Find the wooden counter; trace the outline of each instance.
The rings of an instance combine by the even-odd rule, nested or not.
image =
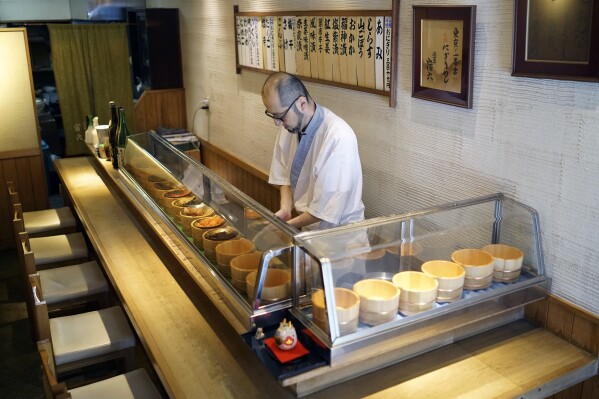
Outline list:
[[[168,251],[157,237],[156,226],[148,226],[147,215],[142,218],[121,192],[123,188],[120,175],[107,162],[89,156],[56,160],[55,167],[63,183],[63,189],[75,208],[87,234],[168,394],[173,398],[282,398],[294,396],[271,377],[238,336],[237,327],[228,323],[222,315],[223,308],[203,280]],[[312,395],[318,397],[356,398],[371,395],[382,398],[417,397],[545,397],[597,373],[597,359],[563,340],[524,321],[519,321],[335,386]],[[329,367],[313,371],[326,377]]]

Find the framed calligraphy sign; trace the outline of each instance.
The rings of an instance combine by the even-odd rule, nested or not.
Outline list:
[[[513,62],[512,76],[519,76],[586,81],[599,81],[599,0],[554,1],[538,0],[515,0],[514,34],[513,41]]]
[[[476,6],[413,6],[413,40],[412,97],[468,108],[472,108],[473,73],[474,57],[475,23]]]

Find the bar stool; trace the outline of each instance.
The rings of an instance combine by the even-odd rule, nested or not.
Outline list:
[[[59,310],[93,302],[97,302],[99,307],[107,307],[109,302],[108,293],[108,283],[96,261],[90,261],[73,265],[38,271],[35,264],[34,255],[30,248],[28,233],[20,233],[18,249],[22,268],[25,276],[38,273],[44,293],[44,298],[50,310]],[[25,288],[28,284],[28,279]]]
[[[44,381],[44,386],[48,397],[59,399],[71,398],[76,399],[102,399],[107,398],[130,399],[160,399],[161,396],[145,370],[146,369],[139,369],[104,380],[68,390],[65,382],[59,383],[55,376],[53,369],[53,361],[51,352],[51,348],[45,340],[38,343],[38,352],[41,358]]]
[[[66,234],[76,232],[77,226],[77,221],[69,207],[54,208],[34,211],[23,212],[23,217],[24,227],[31,237],[37,237],[49,235]],[[21,203],[18,193],[12,181],[6,181],[6,185],[11,205],[13,206],[18,203]]]
[[[56,378],[53,366],[53,358],[50,344],[46,341],[40,341],[38,344],[38,352],[41,360],[45,391],[47,397],[59,399],[71,398],[76,399],[102,399],[107,398],[130,399],[160,399],[161,396],[145,370],[142,368],[104,380],[96,382],[69,390],[64,382],[59,383]]]
[[[39,269],[80,263],[89,260],[89,254],[83,233],[77,232],[75,233],[30,238],[30,249],[34,254],[35,264]],[[23,214],[21,204],[17,203],[13,207],[14,212],[13,217],[13,232],[19,246],[19,233],[27,232],[24,225]]]
[[[51,345],[54,361],[54,369],[57,375],[61,373],[78,369],[94,364],[104,363],[113,360],[120,361],[126,371],[132,370],[135,360],[135,351],[136,339],[121,308],[117,306],[104,309],[67,316],[49,318],[47,304],[44,300],[39,274],[34,274],[29,276],[30,285],[27,293],[31,298],[33,305],[33,315],[36,325],[36,341],[42,341],[47,340]]]

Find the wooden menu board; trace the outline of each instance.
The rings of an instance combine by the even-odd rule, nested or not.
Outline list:
[[[238,12],[238,6],[234,6],[237,72],[241,73],[242,69],[258,70],[263,72],[284,71],[298,76],[303,80],[321,83],[388,96],[391,108],[396,106],[397,42],[399,0],[392,0],[392,10],[311,11],[267,12]]]

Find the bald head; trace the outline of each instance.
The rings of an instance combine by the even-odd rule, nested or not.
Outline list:
[[[262,89],[262,98],[269,97],[274,94],[277,95],[280,106],[285,107],[289,106],[296,99],[300,96],[305,96],[307,100],[310,104],[312,101],[303,83],[296,77],[290,74],[283,72],[275,72],[267,78]]]

